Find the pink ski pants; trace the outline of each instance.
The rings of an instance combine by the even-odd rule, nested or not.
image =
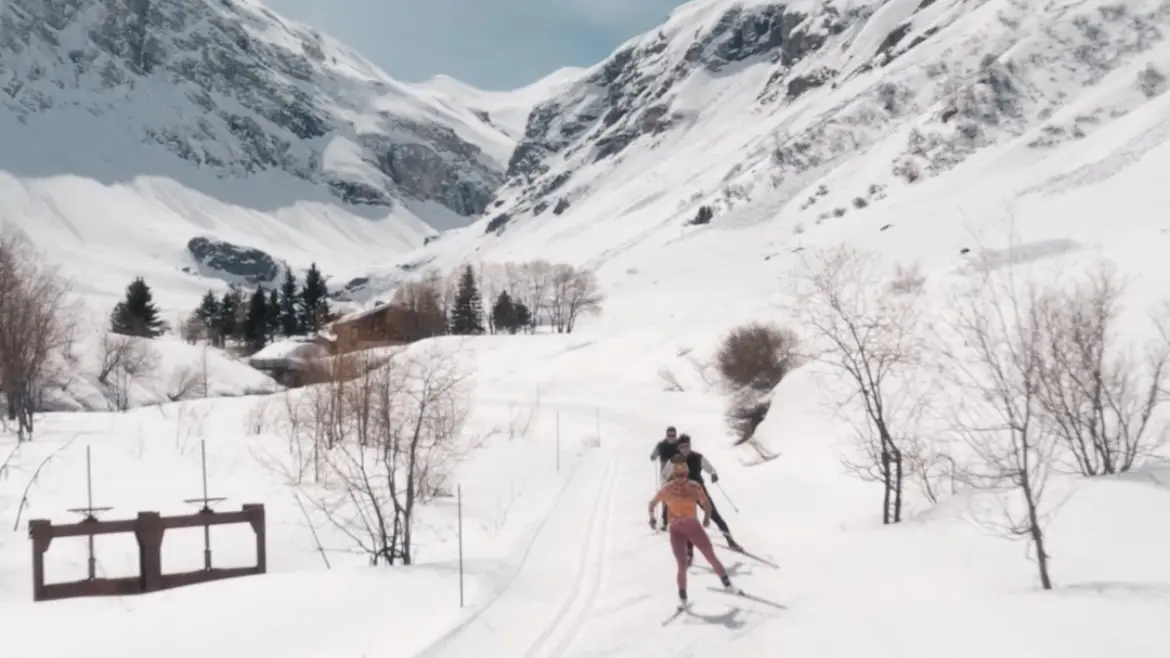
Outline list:
[[[685,590],[687,585],[687,571],[688,565],[687,546],[688,542],[694,544],[721,579],[727,575],[724,567],[715,554],[710,539],[698,520],[693,518],[682,518],[672,521],[669,527],[669,534],[671,546],[677,565],[677,582],[679,590]]]

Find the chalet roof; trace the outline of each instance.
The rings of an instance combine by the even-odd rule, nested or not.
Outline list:
[[[253,368],[262,369],[296,369],[305,367],[314,359],[324,356],[327,352],[321,345],[311,340],[288,339],[272,343],[251,356],[248,361]]]

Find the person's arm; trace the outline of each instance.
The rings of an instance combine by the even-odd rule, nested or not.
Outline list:
[[[707,459],[705,456],[701,456],[701,470],[705,471],[710,474],[712,483],[717,483],[719,478],[718,474],[711,463]]]
[[[673,463],[667,462],[663,467],[661,471],[662,480],[665,481],[669,480],[673,472]]]
[[[650,460],[652,461],[658,458],[660,453],[661,447],[661,441],[655,445],[650,456]]]
[[[648,509],[649,518],[651,527],[655,527],[656,523],[655,512],[657,505],[663,502],[661,489],[652,499],[649,504]]]

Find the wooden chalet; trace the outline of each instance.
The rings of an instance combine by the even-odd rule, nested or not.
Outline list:
[[[393,304],[384,303],[373,308],[346,316],[334,322],[329,326],[336,352],[346,352],[385,346],[404,344],[441,334],[445,331],[446,320],[441,313],[424,313]]]

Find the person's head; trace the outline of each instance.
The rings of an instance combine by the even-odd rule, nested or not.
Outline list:
[[[666,440],[673,442],[677,440],[677,429],[673,426],[668,426],[666,429],[665,436]]]
[[[671,477],[674,479],[686,478],[688,475],[688,467],[684,458],[679,455],[675,455],[671,460]]]
[[[678,438],[677,446],[679,451],[684,457],[690,454],[691,450],[691,441],[689,435],[683,434]]]

